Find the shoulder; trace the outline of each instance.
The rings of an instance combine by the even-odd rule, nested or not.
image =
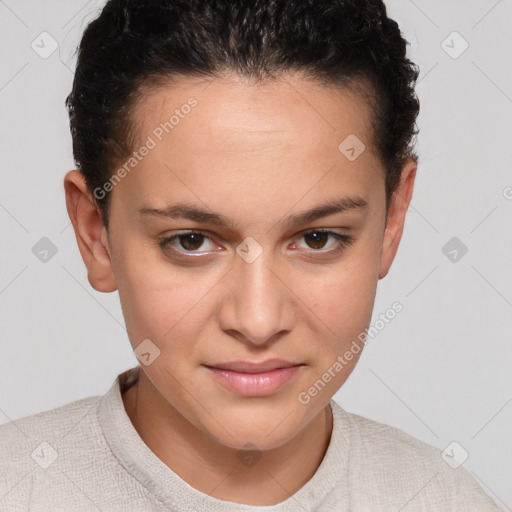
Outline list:
[[[15,420],[0,426],[0,511],[5,512],[24,510],[80,511],[99,510],[111,511],[134,510],[161,510],[142,483],[132,473],[130,467],[125,466],[112,449],[111,442],[117,434],[117,430],[108,438],[105,431],[105,419],[108,418],[115,427],[123,409],[118,377],[105,395],[87,397],[50,410]]]
[[[49,438],[58,439],[66,437],[72,430],[83,422],[88,423],[96,421],[97,407],[102,396],[93,396],[77,400],[56,408],[11,421],[0,426],[0,448],[3,453],[10,452],[13,448],[27,445],[36,440]]]
[[[344,410],[340,406],[338,412],[343,421],[345,434],[350,441],[349,460],[349,473],[351,481],[351,488],[356,490],[354,500],[360,507],[381,504],[384,510],[409,506],[411,510],[431,510],[498,511],[498,508],[482,489],[474,477],[455,460],[443,454],[442,450],[417,439],[398,428],[375,421]]]
[[[0,426],[0,496],[4,484],[9,488],[19,478],[36,468],[47,468],[60,458],[71,453],[77,458],[81,452],[91,448],[91,439],[98,438],[101,434],[97,417],[97,410],[101,396],[93,396],[72,402],[62,406],[36,414],[13,420]]]

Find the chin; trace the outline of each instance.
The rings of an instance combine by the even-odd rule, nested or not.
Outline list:
[[[281,404],[272,406],[269,404],[267,410],[263,405],[250,412],[251,405],[245,410],[239,406],[235,406],[230,409],[223,409],[223,415],[215,415],[215,421],[210,416],[207,420],[207,424],[203,424],[202,430],[207,431],[207,435],[219,443],[226,446],[237,450],[242,449],[247,449],[246,444],[255,445],[260,450],[269,450],[283,445],[295,436],[308,422],[307,418],[296,414],[305,408],[292,403],[286,408]]]
[[[211,436],[217,443],[237,451],[244,450],[266,451],[278,448],[294,438],[295,432],[282,430],[279,434],[272,433],[271,436],[264,432],[256,432],[248,426],[248,429],[238,430],[235,432],[230,432],[232,435],[227,434],[226,432],[220,433],[221,437]]]

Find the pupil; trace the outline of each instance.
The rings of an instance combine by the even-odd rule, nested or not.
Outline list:
[[[188,250],[197,250],[202,244],[202,238],[204,238],[204,235],[191,233],[193,234],[180,235],[180,240],[182,247],[183,247]],[[187,240],[192,240],[192,242],[188,244]],[[185,243],[182,241],[185,240]]]
[[[315,245],[313,248],[317,249],[321,249],[325,244],[325,240],[328,236],[328,234],[323,232],[312,232],[307,235],[307,237],[309,237],[313,239],[313,243],[315,244],[320,244],[320,246],[319,247]]]

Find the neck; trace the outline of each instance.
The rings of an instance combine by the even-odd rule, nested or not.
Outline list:
[[[296,492],[313,476],[323,459],[330,441],[333,423],[331,407],[327,406],[296,436],[277,448],[266,451],[256,465],[242,469],[238,457],[239,450],[220,444],[195,426],[166,401],[141,370],[138,381],[122,394],[125,409],[132,423],[140,436],[153,453],[183,480],[196,489],[217,499],[251,505],[273,505],[284,501]]]

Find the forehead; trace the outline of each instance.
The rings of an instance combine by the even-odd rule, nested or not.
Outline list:
[[[355,134],[368,146],[373,143],[371,109],[365,98],[369,98],[371,94],[357,94],[355,90],[324,85],[293,75],[286,75],[262,84],[236,75],[222,78],[205,78],[181,77],[161,86],[144,91],[139,95],[133,120],[140,138],[153,132],[162,123],[172,120],[173,139],[177,142],[186,142],[187,147],[206,151],[209,145],[217,151],[238,152],[256,150],[261,142],[265,150],[268,141],[284,144],[300,141],[308,143],[303,148],[321,145],[326,146],[349,134]],[[196,105],[191,113],[187,105],[192,98]],[[182,123],[187,117],[191,117],[193,121]],[[189,137],[192,130],[195,136]]]
[[[227,192],[245,194],[247,202],[260,200],[262,194],[277,201],[282,200],[283,190],[289,193],[291,202],[312,186],[317,194],[328,194],[334,180],[361,195],[383,177],[380,163],[373,148],[371,111],[366,101],[358,94],[342,89],[324,86],[301,78],[289,76],[261,85],[237,77],[208,79],[182,78],[148,91],[141,95],[134,111],[133,121],[137,127],[139,144],[143,145],[150,137],[153,147],[137,166],[137,172],[130,172],[131,194],[140,198],[140,202],[163,202],[179,188],[193,199],[211,199],[212,191],[223,190],[225,202]],[[351,161],[340,151],[340,146],[347,138],[362,143],[366,150],[357,160]]]

